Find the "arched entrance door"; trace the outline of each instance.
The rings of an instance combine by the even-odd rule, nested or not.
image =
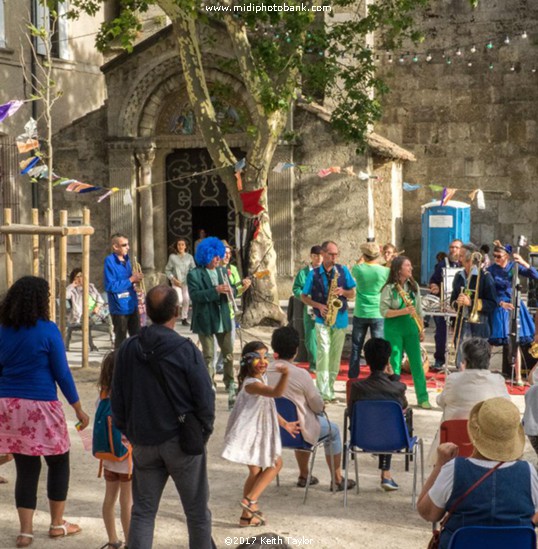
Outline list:
[[[214,167],[211,159],[206,149],[185,149],[175,151],[166,158],[166,180],[170,181],[166,186],[167,230],[168,245],[180,237],[187,239],[191,252],[199,230],[204,229],[208,236],[214,236],[226,240],[234,246],[235,218],[233,206],[224,184],[216,172],[187,177],[194,173],[204,172],[210,170]],[[233,154],[241,154],[238,150]]]

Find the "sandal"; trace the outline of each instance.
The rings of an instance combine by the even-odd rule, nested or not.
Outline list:
[[[19,548],[26,547],[30,546],[33,542],[34,536],[33,534],[21,533],[20,532],[16,539],[16,547]]]
[[[262,523],[263,524],[265,524],[265,521],[263,517],[263,513],[258,509],[253,509],[252,506],[257,504],[257,501],[253,500],[248,499],[250,498],[245,497],[240,503],[241,507],[246,511],[250,513],[255,517],[259,519]],[[248,503],[243,503],[246,501]]]
[[[307,484],[307,478],[300,476],[299,475],[298,480],[296,486],[298,487],[305,488]],[[319,484],[319,480],[317,477],[311,476],[309,485],[311,486]]]
[[[76,524],[70,523],[64,520],[62,525],[55,525],[51,524],[49,528],[49,538],[57,538],[75,535],[81,532],[82,529]],[[61,530],[61,533],[53,534],[53,530]]]
[[[117,541],[119,542],[109,542],[99,548],[102,549],[108,549],[106,548],[120,549],[125,547],[122,541]]]
[[[240,519],[239,526],[242,528],[253,527],[257,527],[261,526],[265,524],[263,520],[253,515],[249,517],[241,516]]]

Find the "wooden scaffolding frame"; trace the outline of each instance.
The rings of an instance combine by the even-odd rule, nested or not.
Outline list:
[[[32,272],[33,276],[39,276],[39,236],[45,236],[52,240],[52,246],[59,238],[59,326],[62,336],[65,340],[67,314],[66,299],[67,277],[67,236],[82,236],[83,305],[82,310],[82,368],[87,367],[89,363],[89,299],[90,237],[95,232],[90,223],[90,212],[88,208],[83,208],[83,226],[72,227],[68,226],[68,210],[60,210],[60,226],[39,226],[39,214],[37,209],[32,209],[32,225],[12,224],[12,213],[11,208],[4,208],[4,225],[0,226],[0,234],[5,235],[5,269],[7,289],[14,283],[13,262],[13,235],[32,235]],[[51,320],[56,321],[56,287],[55,282],[56,276],[55,269],[52,269],[50,285],[50,310]]]

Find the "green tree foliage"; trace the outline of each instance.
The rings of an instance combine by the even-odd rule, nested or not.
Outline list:
[[[122,0],[119,16],[103,24],[97,39],[97,46],[103,51],[111,41],[129,50],[142,27],[140,21],[151,4],[158,5],[173,19],[174,10],[181,10],[199,24],[224,24],[246,34],[248,49],[242,52],[248,56],[256,83],[256,102],[268,116],[278,110],[287,110],[298,94],[307,99],[329,99],[334,106],[332,124],[349,142],[361,143],[370,124],[381,117],[380,98],[389,90],[376,74],[375,57],[372,47],[372,34],[376,36],[375,49],[390,50],[399,46],[405,38],[417,43],[423,37],[413,26],[413,13],[425,6],[429,0],[378,0],[365,7],[364,0],[324,0],[319,2],[292,0]],[[71,0],[71,16],[75,18],[81,9],[94,16],[103,5],[100,0]],[[349,17],[343,18],[337,14],[346,12]]]

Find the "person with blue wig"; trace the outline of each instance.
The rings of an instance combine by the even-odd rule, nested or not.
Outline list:
[[[197,334],[201,343],[203,356],[211,378],[215,385],[215,372],[213,364],[215,349],[213,336],[215,336],[223,357],[224,369],[223,381],[232,401],[235,397],[236,387],[234,380],[232,322],[229,303],[235,297],[235,291],[230,283],[224,268],[218,265],[225,254],[225,247],[221,240],[215,237],[207,237],[200,242],[195,252],[195,259],[197,267],[189,272],[187,278],[187,284],[193,307],[191,327],[193,332]]]

